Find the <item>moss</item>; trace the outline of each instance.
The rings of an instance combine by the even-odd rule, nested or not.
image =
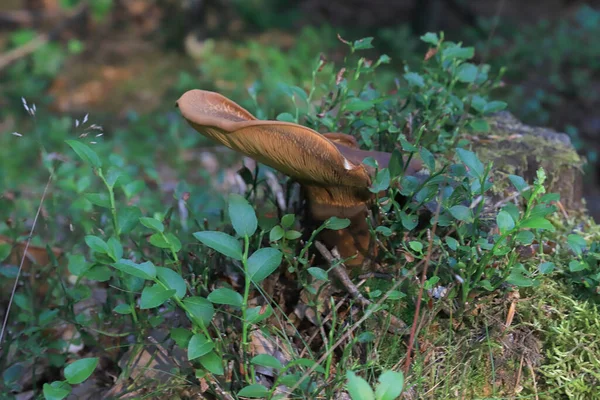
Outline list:
[[[600,307],[592,302],[575,300],[571,296],[569,287],[549,278],[536,290],[532,302],[522,303],[519,311],[522,315],[522,319],[537,328],[543,344],[543,358],[536,370],[538,377],[540,390],[552,394],[552,398],[586,399],[599,398],[600,394],[600,339]]]
[[[487,138],[481,138],[472,145],[483,163],[491,161],[495,164],[491,174],[495,182],[493,190],[494,197],[503,198],[511,182],[506,178],[510,174],[515,174],[524,177],[528,182],[532,182],[539,167],[544,167],[548,176],[547,191],[559,193],[564,204],[569,208],[577,208],[581,205],[582,168],[583,162],[571,144],[568,136],[541,128],[530,127],[521,123],[508,113],[501,113],[489,119],[491,131]]]

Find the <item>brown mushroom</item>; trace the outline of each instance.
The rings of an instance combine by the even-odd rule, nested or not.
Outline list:
[[[367,220],[367,206],[374,196],[369,190],[372,171],[361,162],[368,156],[374,157],[381,167],[387,167],[390,159],[390,153],[361,151],[352,136],[336,133],[322,134],[303,126],[286,122],[258,120],[249,112],[234,102],[217,93],[200,90],[191,90],[182,95],[177,104],[184,118],[200,133],[234,150],[252,158],[287,175],[301,184],[306,195],[309,216],[318,223],[333,216],[350,219],[351,224],[347,229],[336,231],[324,230],[320,238],[329,247],[337,247],[342,257],[357,256],[345,265],[353,267],[362,265],[365,257],[369,255],[370,235]],[[421,169],[414,162],[411,169]],[[371,256],[376,254],[374,247]]]

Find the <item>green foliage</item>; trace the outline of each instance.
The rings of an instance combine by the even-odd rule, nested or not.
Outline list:
[[[340,263],[314,264],[313,244],[323,231],[347,229],[351,220],[333,217],[308,232],[300,217],[285,210],[269,224],[259,217],[269,202],[261,166],[245,195],[231,194],[226,201],[203,185],[183,181],[190,170],[212,183],[220,179],[182,161],[187,150],[198,142],[181,133],[181,124],[166,119],[132,121],[126,132],[116,132],[108,143],[94,143],[85,137],[73,141],[72,125],[79,136],[97,132],[72,120],[47,117],[24,102],[28,115],[36,117],[35,140],[12,137],[15,149],[29,156],[19,160],[1,159],[0,177],[4,188],[18,190],[17,177],[33,182],[49,175],[54,192],[43,209],[57,221],[45,220],[49,232],[73,232],[61,247],[68,252],[66,266],[53,259],[41,272],[52,271],[47,297],[39,301],[34,295],[35,286],[15,294],[15,322],[21,331],[8,339],[16,357],[4,369],[2,387],[18,390],[18,376],[26,359],[42,359],[64,370],[65,381],[43,382],[45,398],[64,398],[93,372],[99,360],[90,357],[66,365],[68,344],[79,344],[105,325],[120,331],[125,327],[141,343],[152,328],[165,328],[167,318],[179,309],[184,320],[180,327],[166,329],[191,364],[191,375],[227,387],[239,397],[274,397],[278,385],[288,386],[298,398],[329,397],[345,388],[353,399],[394,399],[401,395],[405,376],[382,364],[382,355],[399,360],[406,350],[397,343],[392,351],[381,344],[388,322],[370,318],[349,335],[354,313],[339,315],[335,300],[325,289],[331,282],[328,273]],[[542,285],[546,275],[556,274],[579,293],[581,288],[593,299],[600,283],[598,244],[574,233],[561,239],[564,248],[559,257],[537,257],[533,263],[519,261],[517,248],[545,242],[556,229],[552,222],[557,197],[544,191],[545,175],[541,169],[532,184],[517,176],[508,177],[520,199],[491,210],[487,207],[493,183],[489,180],[492,165],[484,165],[459,137],[461,132],[478,133],[490,129],[484,117],[507,106],[488,97],[498,83],[490,66],[474,64],[474,48],[445,40],[442,34],[427,33],[420,39],[430,47],[428,58],[419,65],[406,67],[393,88],[384,66],[392,61],[386,54],[369,60],[375,39],[341,40],[349,49],[343,66],[319,58],[309,70],[306,59],[315,59],[314,37],[323,33],[307,30],[289,54],[252,43],[238,46],[250,55],[232,62],[226,56],[208,59],[202,67],[207,76],[253,83],[248,97],[260,116],[305,124],[321,131],[352,133],[364,148],[393,151],[388,168],[381,168],[373,159],[364,162],[377,170],[370,191],[383,194],[371,210],[379,222],[370,230],[379,245],[382,267],[391,267],[392,277],[360,288],[375,305],[368,308],[379,318],[387,313],[413,316],[417,285],[385,286],[413,275],[428,257],[430,244],[436,252],[430,259],[423,300],[435,304],[433,292],[447,290],[446,300],[460,299],[460,315],[484,293],[503,295],[506,287],[528,288]],[[322,347],[298,349],[306,340],[285,317],[265,288],[276,284],[280,273],[294,280],[293,290],[302,290],[303,305],[313,310]],[[36,190],[27,200],[0,208],[3,220],[11,214],[17,226],[0,225],[0,232],[15,237],[23,230],[22,219],[35,213]],[[90,287],[101,281],[109,287],[106,303],[89,315],[73,311],[93,297]],[[259,333],[292,354],[285,360],[253,349],[252,335]],[[73,324],[78,334],[70,343],[41,334],[61,322]],[[411,157],[422,159],[426,173],[412,177],[404,174]],[[272,369],[272,386],[256,383],[257,370]],[[176,173],[176,186],[161,177],[162,167]],[[41,153],[42,172],[25,168]],[[15,279],[14,265],[0,269],[1,277]],[[10,258],[11,246],[0,245],[0,261]],[[170,199],[156,194],[167,183],[173,188]],[[223,270],[240,279],[212,279]],[[160,146],[147,137],[160,133]],[[238,84],[232,92],[247,97]],[[336,349],[332,345],[344,337],[343,346]],[[68,281],[60,277],[67,272],[73,275]],[[351,370],[360,364],[360,377]],[[405,378],[419,380],[414,371]],[[51,299],[57,305],[51,309],[46,306]]]
[[[400,394],[402,393],[404,381],[404,375],[400,372],[387,371],[381,374],[379,378],[379,383],[374,392],[371,388],[368,382],[362,378],[358,376],[352,371],[348,371],[346,375],[347,379],[347,389],[352,399],[355,400],[369,399],[376,400],[393,400],[399,398]]]

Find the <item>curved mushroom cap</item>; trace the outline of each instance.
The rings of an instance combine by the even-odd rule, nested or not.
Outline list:
[[[371,182],[370,176],[363,165],[348,160],[332,142],[315,131],[303,126],[287,122],[257,120],[252,114],[234,102],[215,92],[199,90],[192,90],[185,93],[177,102],[182,114],[192,127],[202,134],[279,171],[303,183],[342,186],[367,190]]]

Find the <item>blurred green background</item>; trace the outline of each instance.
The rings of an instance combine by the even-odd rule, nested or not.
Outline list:
[[[378,71],[376,80],[391,91],[405,66],[418,65],[427,47],[417,39],[422,33],[444,31],[447,38],[476,47],[475,62],[489,63],[496,72],[505,69],[503,89],[495,91],[494,98],[506,101],[511,112],[528,124],[546,126],[568,133],[578,151],[590,161],[586,168],[586,195],[591,212],[598,218],[600,211],[598,153],[600,146],[600,8],[598,2],[559,0],[520,1],[506,0],[399,0],[391,2],[380,0],[90,0],[4,0],[0,5],[0,193],[32,190],[19,186],[38,173],[41,161],[32,147],[41,144],[50,151],[63,143],[69,129],[89,115],[89,120],[103,128],[104,138],[160,174],[161,163],[179,163],[183,160],[156,160],[157,146],[180,146],[188,149],[202,139],[196,136],[178,137],[181,120],[173,106],[180,94],[193,87],[219,91],[255,112],[260,108],[259,118],[272,118],[292,107],[280,84],[310,88],[314,68],[321,54],[327,61],[325,68],[331,75],[333,64],[342,62],[346,49],[337,36],[350,40],[373,36],[373,60],[385,52],[393,61]],[[24,109],[22,98],[36,107],[35,119]],[[15,140],[14,132],[36,138],[36,142]]]

